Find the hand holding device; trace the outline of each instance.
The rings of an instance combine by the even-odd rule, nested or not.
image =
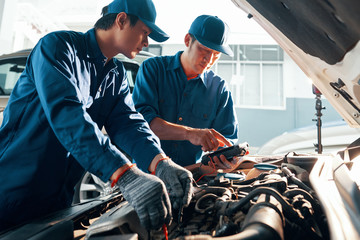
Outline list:
[[[230,161],[235,157],[240,157],[245,155],[248,154],[248,150],[249,146],[247,142],[245,142],[243,143],[234,145],[229,147],[223,148],[213,152],[206,154],[202,157],[201,163],[205,165],[209,165],[210,160],[212,163],[215,156],[219,158],[220,160],[220,156],[223,155],[224,155],[227,160]]]

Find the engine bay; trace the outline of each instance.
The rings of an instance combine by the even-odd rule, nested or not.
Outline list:
[[[104,214],[87,229],[85,239],[102,239],[98,237],[121,235],[125,239],[239,239],[329,239],[329,231],[325,216],[315,193],[310,187],[309,178],[309,172],[316,158],[312,156],[286,156],[276,158],[262,159],[262,163],[254,164],[252,168],[240,169],[230,173],[219,173],[211,175],[203,175],[199,172],[193,170],[195,191],[190,206],[177,210],[173,209],[173,220],[171,224],[158,231],[147,231],[141,227],[135,212],[126,201]],[[301,162],[308,164],[300,166],[288,163],[296,157],[301,157]]]

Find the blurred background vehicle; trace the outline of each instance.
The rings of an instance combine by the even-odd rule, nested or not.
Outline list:
[[[257,150],[257,154],[261,155],[276,154],[284,154],[289,152],[306,153],[316,153],[317,135],[317,129],[315,124],[310,126],[296,129],[284,133],[270,140]],[[358,138],[360,135],[360,128],[351,128],[345,121],[328,122],[322,126],[321,139],[323,149],[323,153],[332,153],[343,149]]]

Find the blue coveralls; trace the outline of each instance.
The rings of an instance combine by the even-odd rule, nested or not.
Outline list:
[[[106,59],[101,52],[95,37],[95,30],[92,29],[85,33],[62,31],[51,33],[40,40],[28,57],[26,67],[19,79],[10,97],[9,102],[4,112],[4,117],[0,132],[0,175],[2,179],[0,186],[0,229],[71,205],[74,187],[86,169],[106,182],[117,169],[129,161],[124,154],[119,151],[118,146],[134,159],[139,167],[146,171],[153,157],[162,151],[158,139],[151,131],[146,121],[134,108],[124,68],[121,62],[114,59],[105,64]],[[107,137],[100,130],[104,125],[108,135]]]
[[[208,70],[194,79],[188,80],[181,65],[180,58],[182,51],[173,56],[164,56],[152,58],[145,61],[141,66],[138,72],[133,93],[133,98],[136,108],[150,124],[155,117],[161,118],[169,122],[195,128],[213,128],[219,132],[231,142],[236,142],[238,133],[238,124],[231,94],[224,79],[215,74],[212,70]],[[193,164],[200,159],[202,153],[201,146],[196,146],[187,141],[161,140],[161,144],[162,148],[169,157],[178,164],[184,166]]]

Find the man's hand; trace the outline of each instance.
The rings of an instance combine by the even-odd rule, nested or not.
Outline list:
[[[201,145],[204,152],[217,150],[219,146],[225,146],[223,145],[231,146],[232,144],[221,134],[214,129],[204,129],[188,128],[186,136],[187,140],[191,142],[194,145]]]
[[[178,209],[184,206],[188,206],[191,200],[193,192],[192,180],[193,180],[191,172],[173,162],[171,159],[165,159],[167,160],[162,160],[158,162],[155,171],[155,175],[159,177],[160,179],[164,181],[166,187],[173,207],[174,209]]]
[[[132,167],[125,172],[120,178],[116,184],[118,185],[124,197],[135,209],[142,225],[148,229],[159,229],[164,223],[169,224],[172,218],[171,205],[164,183],[157,177],[143,172],[136,167]]]

